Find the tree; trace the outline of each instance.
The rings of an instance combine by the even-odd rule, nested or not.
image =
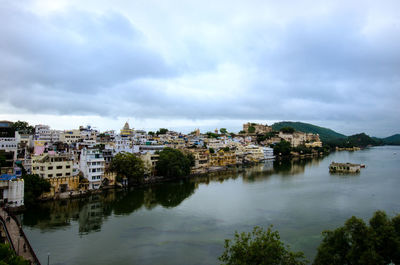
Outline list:
[[[154,136],[156,134],[152,131],[150,131],[149,130],[148,135]]]
[[[144,179],[144,164],[142,160],[134,154],[128,153],[118,153],[112,160],[110,164],[109,169],[111,172],[115,172],[117,174],[119,181],[123,177],[128,178],[128,183],[141,183]]]
[[[23,121],[19,121],[12,123],[11,128],[21,133],[28,134],[34,134],[35,132],[35,131],[34,127],[29,125],[27,122]]]
[[[25,174],[26,171],[23,168],[22,172],[23,171],[22,177],[24,180],[24,199],[25,203],[33,203],[42,193],[51,191],[50,190],[51,186],[49,181],[43,178],[36,174]]]
[[[223,134],[227,134],[228,132],[226,128],[220,128],[220,133]]]
[[[166,134],[168,131],[169,130],[165,128],[161,128],[155,133],[158,135]]]
[[[210,132],[207,132],[206,134],[208,138],[218,138],[218,134]]]
[[[16,255],[10,248],[7,244],[0,244],[0,265],[28,265],[31,263],[21,257]]]
[[[252,125],[248,127],[248,133],[255,133],[256,130],[254,126]]]
[[[280,129],[281,132],[291,134],[295,132],[295,129],[291,127],[284,127]]]
[[[212,154],[216,153],[215,152],[214,148],[210,147],[209,149],[209,153]]]
[[[318,249],[317,255],[314,261],[314,265],[337,264],[387,264],[391,263],[400,264],[400,239],[399,226],[400,214],[392,219],[388,218],[385,212],[381,211],[376,211],[369,222],[369,227],[363,220],[353,216],[345,222],[344,226],[331,231],[325,231],[322,233],[324,238]]]
[[[294,265],[298,264],[300,265],[308,263],[306,262],[303,252],[292,252],[288,246],[281,242],[279,234],[277,231],[272,231],[271,226],[266,231],[261,228],[256,226],[251,233],[240,233],[236,232],[233,240],[225,239],[225,250],[219,259],[223,264],[230,265],[248,264],[261,265],[274,264],[278,265],[282,264]]]
[[[273,151],[274,155],[277,155],[286,156],[290,155],[291,150],[291,146],[290,142],[283,140],[282,141],[274,145]]]
[[[229,152],[230,150],[231,149],[227,146],[223,148],[224,153],[225,152]]]
[[[168,178],[178,178],[186,176],[190,174],[191,166],[194,160],[192,160],[189,156],[184,154],[179,150],[167,147],[162,150],[159,155],[159,159],[156,165],[156,170],[158,175]]]

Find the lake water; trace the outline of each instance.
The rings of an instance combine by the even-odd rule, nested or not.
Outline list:
[[[250,231],[256,225],[264,227],[271,225],[280,232],[281,238],[295,250],[302,250],[309,260],[313,259],[321,239],[321,232],[326,229],[332,229],[343,224],[345,220],[354,215],[368,220],[376,210],[383,210],[392,216],[400,212],[400,146],[384,146],[371,148],[355,152],[335,152],[326,157],[301,161],[265,163],[243,170],[193,179],[189,181],[172,182],[130,191],[121,192],[110,191],[102,195],[96,195],[85,199],[44,203],[39,207],[28,209],[21,217],[25,232],[43,265],[47,263],[47,256],[50,252],[50,264],[218,264],[218,256],[222,254],[224,238],[232,238],[235,231]],[[332,161],[362,163],[367,165],[358,175],[333,175],[328,172],[328,166]]]

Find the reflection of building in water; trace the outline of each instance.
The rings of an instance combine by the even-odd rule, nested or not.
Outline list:
[[[80,209],[78,223],[79,221],[79,233],[87,233],[93,231],[99,231],[103,222],[103,204],[99,199],[99,195],[93,195],[95,196],[91,196],[89,202],[87,203]]]

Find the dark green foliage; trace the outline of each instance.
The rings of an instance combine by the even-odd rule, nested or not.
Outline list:
[[[256,226],[251,233],[241,233],[235,232],[234,240],[225,240],[225,251],[219,258],[222,264],[233,265],[268,265],[272,264],[281,265],[288,264],[286,265],[307,264],[303,252],[294,252],[290,251],[290,248],[280,241],[280,237],[278,231],[272,231],[271,226],[266,231],[261,228]]]
[[[214,148],[211,148],[210,146],[209,150],[210,154],[216,153],[215,152]]]
[[[354,217],[347,220],[344,226],[338,228],[333,231],[323,231],[323,241],[318,248],[318,253],[313,263],[317,265],[334,264],[347,264],[351,265],[356,264],[388,264],[392,262],[395,264],[400,264],[400,240],[399,225],[400,215],[391,219],[382,211],[377,211],[369,222],[369,226],[361,219]]]
[[[397,134],[384,138],[381,139],[384,144],[389,145],[400,145],[400,134]]]
[[[155,133],[158,135],[162,135],[167,133],[168,131],[169,130],[165,128],[161,128]]]
[[[297,152],[301,154],[311,154],[312,152],[312,148],[309,148],[304,145],[300,145],[291,149],[293,150],[291,151]]]
[[[224,146],[223,151],[228,152],[230,151],[230,148],[229,147],[225,147]]]
[[[0,265],[27,265],[31,264],[26,260],[21,257],[16,255],[13,250],[11,250],[9,246],[6,244],[0,244]]]
[[[206,133],[206,134],[208,138],[218,138],[219,135],[215,133],[209,132]]]
[[[275,145],[273,148],[274,155],[286,156],[290,155],[291,150],[291,146],[290,142],[282,140],[282,141],[276,144]]]
[[[226,128],[220,128],[220,133],[223,134],[227,134],[228,132]]]
[[[12,129],[13,127],[13,130],[20,132],[18,133],[29,134],[34,134],[35,132],[35,131],[34,127],[29,125],[27,122],[23,121],[16,121],[18,122],[14,122],[11,126]]]
[[[259,143],[266,140],[267,139],[269,139],[275,136],[276,136],[277,132],[273,131],[272,131],[270,132],[269,132],[263,135],[257,135],[257,142]]]
[[[152,131],[150,131],[149,130],[148,135],[154,136],[156,134]]]
[[[292,127],[283,127],[278,131],[282,131],[280,132],[291,134],[295,132],[295,129]]]
[[[49,192],[51,187],[50,183],[46,180],[35,174],[23,174],[24,184],[24,199],[25,203],[34,203],[37,198],[43,193],[45,192]],[[25,172],[24,169],[23,172]]]
[[[119,180],[122,176],[128,178],[128,184],[134,184],[141,183],[144,179],[144,164],[142,160],[134,154],[128,153],[118,153],[112,160],[110,164],[109,170],[116,173]]]
[[[245,134],[246,132],[242,130],[238,132],[240,133],[238,134]]]
[[[248,127],[248,133],[255,133],[255,129],[256,130],[254,126],[253,127],[252,125]]]
[[[194,160],[193,160],[188,156],[184,154],[179,150],[167,147],[162,150],[159,155],[159,159],[156,166],[156,170],[158,175],[169,178],[178,178],[186,176],[190,174],[191,166]]]
[[[284,122],[279,122],[272,125],[273,130],[278,131],[282,128],[285,127],[291,127],[298,131],[309,133],[319,134],[321,141],[324,142],[335,139],[340,138],[346,138],[346,136],[342,134],[336,132],[330,129],[306,123],[298,122],[294,122],[282,121]]]
[[[370,146],[368,145],[374,146],[382,144],[381,140],[376,140],[372,138],[364,133],[359,133],[361,134],[356,134],[343,139],[337,139],[326,142],[326,144],[332,147],[350,148],[353,147],[363,147]]]

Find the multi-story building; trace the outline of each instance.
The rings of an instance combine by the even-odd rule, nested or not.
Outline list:
[[[0,151],[8,152],[12,152],[14,155],[14,161],[15,159],[16,161],[18,148],[17,139],[16,135],[18,135],[18,132],[15,132],[12,128],[8,127],[0,127]]]
[[[104,176],[105,168],[105,161],[102,152],[97,149],[91,149],[83,148],[80,157],[80,169],[84,176],[89,182],[89,189],[96,189],[100,188]]]
[[[35,128],[35,134],[34,139],[37,141],[41,141],[47,143],[51,143],[56,142],[60,140],[60,136],[61,132],[56,130],[51,130],[49,126],[47,125],[36,125]]]
[[[209,159],[209,165],[212,167],[226,166],[231,165],[235,165],[236,163],[236,156],[234,152],[228,151],[228,152],[221,150],[218,151],[218,152],[210,154]]]
[[[155,174],[155,170],[158,159],[159,161],[159,156],[160,155],[149,152],[139,155],[142,160],[144,164],[145,170],[145,174],[152,176]]]
[[[81,135],[81,131],[79,130],[69,130],[61,133],[60,136],[59,140],[64,143],[70,144],[75,143],[81,141],[82,137]]]
[[[79,176],[75,175],[73,166],[74,164],[73,158],[69,154],[45,153],[38,156],[32,156],[32,173],[37,174],[41,177],[49,181],[51,185],[50,195],[54,195],[55,193],[68,191],[77,190],[79,185]]]

